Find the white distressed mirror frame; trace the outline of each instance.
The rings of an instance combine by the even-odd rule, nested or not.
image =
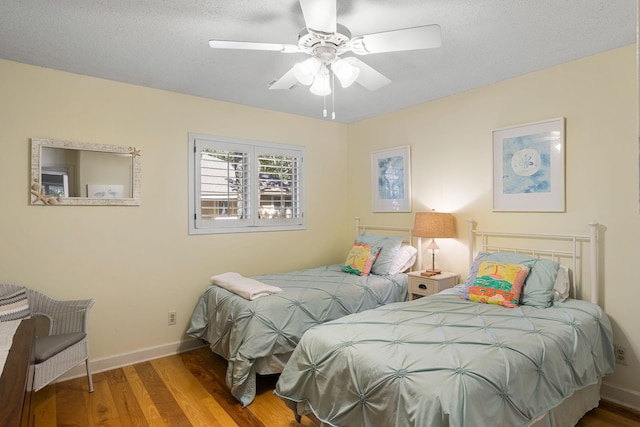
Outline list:
[[[141,155],[140,150],[133,147],[129,147],[68,141],[49,139],[31,138],[31,170],[30,193],[30,205],[65,206],[71,205],[80,206],[84,205],[103,206],[140,206],[141,180]],[[130,154],[132,158],[132,198],[99,198],[77,197],[56,197],[44,194],[40,182],[42,169],[41,165],[42,147],[57,148],[123,154]]]

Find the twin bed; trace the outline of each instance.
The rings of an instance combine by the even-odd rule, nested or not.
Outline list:
[[[282,371],[274,392],[300,417],[312,413],[326,426],[449,426],[496,425],[545,427],[574,425],[588,411],[599,404],[601,377],[613,372],[614,362],[612,331],[607,316],[597,304],[598,286],[596,224],[590,224],[590,235],[551,235],[475,231],[471,221],[469,227],[470,274],[466,282],[449,291],[413,301],[378,299],[373,303],[353,304],[331,316],[318,317],[305,323],[303,334],[289,340],[283,336],[281,323],[253,337],[262,349],[258,358],[286,353],[286,366],[279,365],[271,371]],[[525,265],[528,272],[517,307],[508,308],[503,305],[478,303],[471,300],[478,286],[488,265]],[[242,358],[243,350],[224,353],[220,348],[220,341],[229,342],[222,334],[210,334],[213,350],[229,360],[232,388]],[[224,331],[234,328],[234,314],[221,312],[214,315],[221,323],[209,322],[208,329]],[[289,303],[297,308],[307,296],[298,293]],[[249,310],[249,318],[263,317],[255,307]],[[209,300],[211,306],[228,296],[223,295]],[[246,372],[262,372],[255,365]],[[477,254],[473,249],[478,241],[481,245]],[[589,294],[590,302],[577,298]],[[572,287],[571,297],[567,298],[568,286]]]
[[[415,259],[416,250],[411,251],[411,228],[395,227],[382,227],[363,225],[356,219],[357,240],[377,243],[382,249],[376,261],[379,267],[366,276],[344,272],[344,264],[338,264],[287,273],[263,275],[252,278],[262,283],[279,287],[283,291],[251,301],[216,285],[209,286],[200,298],[193,313],[187,334],[206,341],[213,352],[225,358],[228,362],[226,381],[233,395],[245,407],[255,398],[256,374],[271,374],[280,373],[303,334],[311,327],[351,314],[407,299],[407,275],[402,272],[410,268]],[[400,258],[399,267],[393,265]],[[400,257],[407,253],[415,256]]]
[[[573,426],[588,411],[598,405],[601,377],[613,372],[614,364],[611,324],[597,302],[597,255],[596,224],[592,224],[589,236],[498,233],[475,231],[470,222],[470,278],[453,290],[414,301],[387,305],[378,309],[345,317],[311,329],[304,335],[279,378],[275,391],[298,416],[313,413],[326,426],[464,426],[487,425],[514,426]],[[521,302],[515,308],[474,302],[468,299],[483,267],[492,263],[529,265],[527,280],[523,285]],[[569,265],[573,283],[582,283],[582,270],[590,271],[591,302],[566,297],[567,277],[558,278],[559,260]],[[476,237],[483,242],[481,252],[474,256],[473,246]],[[541,249],[548,241],[569,249]],[[497,247],[489,244],[490,237],[501,241]],[[532,249],[521,246],[526,240]]]

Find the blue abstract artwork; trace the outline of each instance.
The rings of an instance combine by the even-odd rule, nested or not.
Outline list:
[[[403,156],[395,156],[378,159],[378,194],[380,199],[403,199],[405,186],[404,179],[404,173]]]
[[[551,168],[551,148],[559,142],[558,132],[544,132],[535,134],[526,135],[503,139],[502,169],[503,173],[503,194],[547,193],[552,191]]]

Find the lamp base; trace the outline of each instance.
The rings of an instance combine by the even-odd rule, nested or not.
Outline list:
[[[426,270],[422,272],[419,274],[422,276],[430,277],[441,273],[441,270]]]

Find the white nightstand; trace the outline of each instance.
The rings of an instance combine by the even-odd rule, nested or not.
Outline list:
[[[409,300],[412,300],[437,293],[445,289],[450,288],[458,284],[459,280],[459,275],[455,273],[445,272],[429,277],[420,275],[420,271],[408,273],[408,286]]]

